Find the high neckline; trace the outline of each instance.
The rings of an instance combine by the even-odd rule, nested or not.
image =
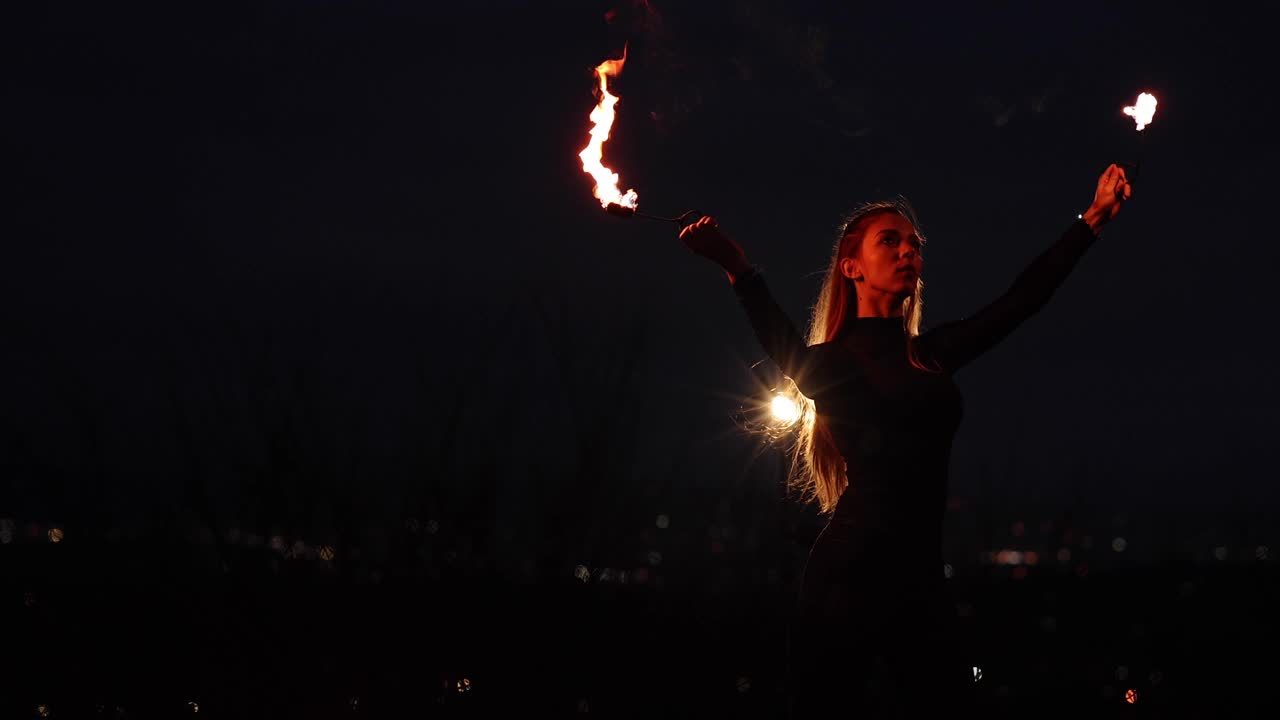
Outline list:
[[[904,316],[898,316],[882,317],[874,316],[864,316],[847,319],[854,325],[877,326],[893,326],[902,327],[904,324]]]
[[[905,335],[904,320],[902,316],[884,317],[867,317],[846,318],[841,335]]]

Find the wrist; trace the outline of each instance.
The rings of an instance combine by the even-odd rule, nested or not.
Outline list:
[[[728,275],[728,283],[735,284],[743,278],[755,273],[755,265],[749,263],[744,259],[739,263],[735,263],[724,265],[724,274]]]
[[[736,283],[738,279],[748,276],[755,272],[755,267],[744,258],[737,261],[725,264],[723,268],[729,278],[731,283]]]
[[[1098,235],[1106,221],[1106,216],[1105,212],[1091,205],[1080,217],[1090,228],[1094,235]]]

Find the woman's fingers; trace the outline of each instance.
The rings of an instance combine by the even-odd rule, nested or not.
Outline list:
[[[708,234],[719,229],[715,220],[711,216],[705,216],[687,226],[679,234],[679,238],[696,251],[706,249],[709,241]]]

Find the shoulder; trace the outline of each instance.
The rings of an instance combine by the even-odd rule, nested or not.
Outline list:
[[[952,320],[927,329],[911,339],[915,358],[926,367],[949,374],[953,373],[954,369],[945,360],[950,356],[948,350],[954,338],[953,330],[961,325],[961,320]]]

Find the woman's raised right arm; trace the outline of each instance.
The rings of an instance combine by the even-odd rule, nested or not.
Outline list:
[[[784,373],[795,381],[801,392],[812,397],[807,370],[810,366],[810,349],[804,339],[769,291],[762,277],[750,263],[740,245],[721,231],[713,218],[705,216],[681,231],[680,239],[692,251],[717,263],[726,273],[762,348]]]

